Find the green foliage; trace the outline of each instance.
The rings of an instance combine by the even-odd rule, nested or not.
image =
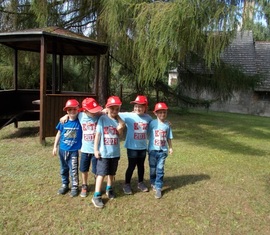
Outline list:
[[[214,1],[210,0],[202,1],[181,0],[167,1],[135,0],[115,0],[111,1],[81,0],[70,1],[58,0],[32,0],[3,0],[0,4],[0,32],[56,25],[69,29],[75,32],[87,34],[92,38],[108,42],[110,46],[111,62],[111,72],[110,77],[111,93],[119,93],[122,85],[130,93],[152,93],[154,85],[166,76],[172,62],[175,67],[184,62],[190,52],[201,56],[209,68],[213,63],[218,66],[220,62],[220,53],[233,38],[237,29],[241,26],[241,22],[244,17],[243,8],[244,1],[229,0],[225,1]],[[93,75],[91,70],[92,64],[88,59],[78,59],[65,62],[64,69],[64,90],[79,90],[88,91],[93,89],[92,79]],[[269,0],[249,1],[255,3],[254,14],[258,14],[260,18],[266,20],[267,26],[256,24],[245,24],[253,28],[255,40],[269,40]],[[36,65],[33,59],[29,58],[26,62],[26,66],[20,65],[20,86],[33,87],[38,87],[38,73],[34,70]],[[223,86],[227,81],[222,74],[220,82],[218,77],[210,82],[206,82],[211,78],[195,80],[198,84],[197,89],[201,85],[209,83],[212,90],[225,88],[220,94],[229,91],[230,96],[231,89],[241,87],[243,83],[236,81]],[[0,61],[2,69],[0,73],[3,78],[0,82],[0,88],[11,87],[13,81],[8,79],[12,77],[12,58],[3,51],[0,55],[8,59],[6,64]],[[48,68],[48,89],[50,88],[51,72]],[[179,92],[175,91],[175,96],[179,96]],[[51,64],[50,58],[47,64]],[[251,85],[247,80],[247,84]]]
[[[239,21],[237,17],[238,8],[218,1],[205,1],[197,2],[193,1],[153,2],[120,0],[114,1],[103,1],[104,7],[100,18],[108,35],[108,40],[110,45],[117,45],[112,48],[113,53],[120,54],[128,61],[132,60],[135,72],[140,82],[148,83],[162,77],[168,67],[168,63],[172,60],[183,61],[187,53],[191,51],[202,54],[207,64],[218,63],[220,53],[229,42],[237,28]],[[124,55],[126,51],[132,54]]]

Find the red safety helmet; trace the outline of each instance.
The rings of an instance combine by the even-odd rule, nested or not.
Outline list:
[[[79,102],[75,99],[71,99],[67,101],[64,108],[62,109],[65,111],[69,108],[75,108],[79,106]]]
[[[148,105],[148,101],[146,96],[140,95],[138,95],[135,100],[130,102],[132,104],[137,104]]]
[[[106,108],[112,106],[121,106],[122,104],[122,103],[119,97],[117,96],[113,96],[109,97],[106,104]]]
[[[155,112],[161,110],[167,110],[168,108],[166,104],[162,102],[160,102],[156,104],[155,107],[155,108],[153,112]]]
[[[82,102],[82,109],[87,111],[91,113],[95,113],[100,112],[103,108],[97,103],[95,99],[91,98],[85,98]]]

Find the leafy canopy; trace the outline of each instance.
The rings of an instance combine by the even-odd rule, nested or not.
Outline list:
[[[134,68],[140,82],[148,83],[157,79],[163,75],[168,68],[168,64],[173,60],[179,62],[184,61],[187,53],[192,52],[197,54],[201,54],[207,65],[211,66],[211,63],[218,63],[220,53],[226,46],[234,35],[240,23],[240,14],[239,7],[230,1],[217,1],[207,0],[203,1],[187,0],[177,0],[168,2],[158,1],[121,0],[109,1],[103,0],[104,7],[100,17],[103,26],[108,36],[108,41],[115,53],[119,53],[127,61],[133,61],[136,65]],[[124,55],[127,51],[131,53]]]

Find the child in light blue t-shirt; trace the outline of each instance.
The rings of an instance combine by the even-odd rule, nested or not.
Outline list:
[[[171,127],[168,121],[166,121],[168,106],[164,103],[156,103],[154,113],[157,118],[150,123],[148,131],[149,135],[149,144],[148,148],[149,154],[150,179],[152,189],[156,192],[154,197],[158,199],[163,196],[161,192],[163,186],[164,170],[165,160],[169,154],[167,153],[173,154],[172,143],[173,136],[172,132]]]
[[[104,206],[102,199],[101,189],[105,176],[107,176],[106,194],[110,200],[115,197],[112,185],[118,166],[118,162],[120,158],[120,135],[122,135],[125,125],[121,118],[120,118],[118,114],[122,103],[118,96],[112,96],[108,98],[106,105],[107,115],[102,115],[99,119],[96,128],[96,133],[94,143],[94,154],[97,159],[97,163],[95,192],[92,201],[95,207],[99,208],[103,208]]]
[[[127,149],[128,162],[128,166],[125,175],[125,183],[123,187],[124,193],[129,195],[132,194],[131,183],[131,179],[135,168],[137,167],[138,173],[138,188],[143,192],[148,192],[148,188],[144,183],[144,174],[145,170],[144,165],[146,157],[147,145],[147,132],[149,123],[152,121],[152,117],[146,113],[148,105],[147,97],[140,95],[138,95],[135,100],[130,103],[134,105],[134,112],[122,112],[118,114],[125,123],[126,123],[127,131],[124,147]]]

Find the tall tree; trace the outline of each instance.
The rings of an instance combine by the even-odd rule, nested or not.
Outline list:
[[[120,0],[110,1],[102,0],[104,6],[102,14],[100,18],[108,35],[108,41],[111,46],[111,53],[130,68],[138,79],[141,84],[152,84],[163,77],[171,63],[175,65],[184,64],[186,59],[190,54],[199,55],[209,69],[213,64],[218,66],[220,62],[220,54],[231,41],[234,37],[242,22],[244,1],[228,0],[221,0],[217,1],[209,0],[202,1],[188,0],[161,1],[125,0]],[[254,1],[250,1],[249,7],[251,6]],[[253,14],[257,9],[251,9]],[[244,83],[238,81],[238,86]]]

